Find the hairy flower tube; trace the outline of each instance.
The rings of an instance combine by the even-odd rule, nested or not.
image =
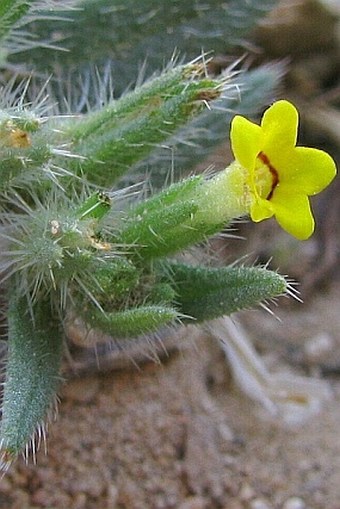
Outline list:
[[[236,160],[230,167],[231,171],[243,173],[244,186],[242,199],[253,221],[258,222],[274,216],[284,230],[301,240],[307,239],[314,232],[314,219],[310,208],[309,197],[318,193],[328,186],[335,176],[336,168],[334,161],[327,153],[318,149],[296,146],[298,125],[298,111],[289,101],[281,100],[274,103],[264,114],[260,126],[253,123],[241,116],[234,117],[231,127],[231,145]]]

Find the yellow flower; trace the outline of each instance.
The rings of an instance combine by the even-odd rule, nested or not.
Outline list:
[[[318,149],[303,147],[296,147],[298,123],[298,113],[295,107],[287,101],[283,100],[274,103],[265,113],[260,126],[253,123],[241,116],[234,117],[231,128],[231,142],[236,161],[243,169],[245,173],[249,212],[252,220],[256,222],[275,216],[279,224],[289,233],[301,240],[308,238],[314,232],[314,219],[311,211],[308,197],[317,194],[331,182],[336,173],[336,167],[332,158],[326,153]]]

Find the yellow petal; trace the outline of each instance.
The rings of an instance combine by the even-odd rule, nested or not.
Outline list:
[[[336,174],[336,166],[334,161],[331,156],[324,151],[312,148],[302,147],[296,147],[284,163],[284,167],[280,167],[279,171],[280,177],[280,185],[289,187],[291,191],[296,193],[301,192],[308,195],[313,195],[318,193],[328,186],[334,178]]]
[[[261,150],[271,159],[273,153],[279,154],[288,150],[290,150],[295,146],[297,138],[298,122],[298,111],[290,102],[283,100],[276,102],[268,109],[265,112],[262,119],[261,126],[264,138]]]
[[[253,123],[241,116],[235,116],[232,121],[231,126],[231,131],[230,135],[232,148],[235,158],[242,166],[250,171],[254,168],[256,157],[261,149],[261,141],[262,135],[260,126]]]
[[[267,219],[273,216],[274,214],[274,208],[272,204],[272,203],[267,200],[261,199],[259,196],[256,200],[255,198],[254,201],[251,205],[250,210],[250,214],[252,221],[257,222],[259,222],[265,219]]]
[[[276,188],[272,203],[276,219],[283,229],[300,240],[304,240],[310,237],[314,230],[314,220],[307,195],[297,194],[292,194],[288,189],[287,193],[283,188]]]

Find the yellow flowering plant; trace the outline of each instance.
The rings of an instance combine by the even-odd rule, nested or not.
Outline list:
[[[162,327],[192,320],[198,323],[216,319],[291,291],[286,280],[276,272],[260,267],[209,267],[178,263],[172,256],[220,231],[235,219],[248,215],[256,222],[274,216],[283,228],[300,239],[307,239],[313,232],[314,224],[308,197],[324,189],[335,176],[335,163],[329,155],[319,150],[296,146],[298,114],[294,106],[286,101],[277,101],[265,113],[260,126],[240,116],[234,117],[231,127],[231,142],[235,160],[226,169],[210,178],[200,175],[181,180],[146,198],[142,195],[122,209],[117,205],[121,192],[107,192],[95,186],[103,173],[110,179],[110,164],[122,157],[136,157],[136,151],[126,151],[126,140],[114,126],[115,145],[102,136],[103,125],[122,108],[129,118],[132,109],[137,117],[143,109],[132,93],[113,106],[72,120],[58,130],[47,122],[41,125],[33,121],[4,118],[0,128],[0,136],[4,140],[2,184],[4,189],[11,189],[14,174],[20,190],[22,167],[17,158],[27,156],[26,171],[42,143],[56,132],[72,139],[74,154],[65,161],[64,184],[73,178],[79,184],[79,167],[93,182],[94,189],[85,187],[75,199],[72,186],[55,186],[41,197],[45,174],[34,180],[37,188],[29,204],[16,189],[11,202],[23,213],[3,212],[1,233],[9,248],[2,252],[4,273],[10,282],[8,296],[8,358],[0,434],[0,469],[6,469],[39,428],[51,407],[58,387],[63,348],[62,328],[74,318],[96,334],[84,334],[93,342],[109,336],[123,339],[154,333]],[[176,79],[175,104],[181,106],[180,100],[197,108],[197,97],[214,100],[220,89],[220,83],[197,75],[197,66],[187,65],[168,72],[148,84],[140,93],[141,102],[154,89],[157,98],[161,87],[168,92],[170,82]],[[138,131],[128,135],[137,137],[141,159],[148,144],[142,141],[146,133],[162,134],[163,118],[152,95],[151,103],[157,109],[132,126]],[[94,155],[92,159],[81,152],[89,131]],[[60,157],[60,150],[37,152],[49,158]],[[174,111],[173,118],[184,123],[179,114],[190,110],[186,107]],[[18,144],[14,134],[28,142]],[[186,92],[177,96],[179,85]],[[7,158],[8,143],[13,158]],[[41,171],[47,171],[44,158]],[[169,93],[161,95],[168,101]]]
[[[238,115],[232,120],[231,141],[236,161],[210,179],[201,174],[169,184],[161,170],[169,170],[163,148],[171,157],[174,181],[182,170],[186,173],[220,141],[229,113],[238,105],[243,112],[258,110],[266,103],[282,73],[277,65],[242,73],[241,103],[239,99],[239,75],[226,73],[211,77],[203,57],[181,66],[173,62],[165,70],[119,97],[116,90],[130,88],[132,76],[121,86],[116,87],[124,66],[130,70],[134,58],[137,66],[148,52],[141,38],[164,41],[158,47],[171,50],[168,30],[169,12],[175,11],[173,36],[177,39],[184,27],[201,27],[202,13],[200,2],[185,2],[158,0],[130,3],[141,15],[129,17],[120,9],[103,9],[102,2],[82,2],[84,9],[72,9],[76,22],[71,24],[54,13],[73,2],[59,0],[8,0],[0,2],[0,61],[6,62],[0,83],[0,280],[6,329],[6,366],[3,383],[0,431],[0,472],[6,470],[22,451],[34,451],[45,435],[44,422],[54,411],[64,353],[72,341],[87,347],[111,337],[122,343],[124,351],[135,337],[154,353],[158,332],[181,324],[210,322],[292,292],[286,278],[266,267],[213,266],[214,260],[197,264],[181,252],[209,238],[237,218],[249,215],[255,222],[274,216],[288,232],[302,239],[310,237],[314,224],[308,197],[324,189],[336,174],[333,159],[322,151],[296,146],[298,113],[288,101],[278,101],[266,111],[260,127]],[[89,47],[81,37],[79,51],[59,52],[75,59],[67,69],[66,61],[57,65],[69,77],[40,82],[40,76],[54,74],[44,53],[49,47],[44,28],[41,50],[20,57],[20,50],[35,47],[37,25],[31,38],[29,25],[36,15],[41,22],[46,15],[53,49],[57,39],[73,46],[70,28],[73,24],[75,38],[94,27],[93,36],[103,41],[103,23],[93,23],[94,4],[98,4],[98,15],[114,38],[108,45],[114,58],[112,80],[109,67],[84,75],[84,82],[78,82],[79,60],[83,50],[86,63],[97,45],[101,63],[107,61],[99,43]],[[226,9],[224,3],[209,10],[227,37],[217,38],[223,43],[243,39],[242,30],[264,15],[263,2],[233,2],[235,7]],[[16,74],[9,78],[13,65],[21,62],[18,76],[32,73],[35,79],[21,82]],[[168,56],[157,50],[158,69]],[[128,182],[142,182],[147,173],[150,177],[148,184],[128,186]],[[140,21],[134,41],[130,41],[137,17]],[[113,46],[115,41],[130,40],[128,45]],[[207,44],[207,34],[202,30],[202,44]],[[246,20],[250,22],[239,24],[242,11]],[[195,38],[182,37],[190,46]],[[191,47],[181,46],[186,55]],[[118,60],[125,54],[126,64]],[[250,366],[248,353],[244,365]],[[185,11],[179,17],[180,4]]]

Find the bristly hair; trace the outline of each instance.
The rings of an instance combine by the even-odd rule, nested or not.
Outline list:
[[[70,298],[70,285],[92,302],[101,310],[101,306],[94,295],[101,287],[93,272],[94,266],[100,266],[121,255],[131,246],[113,244],[111,240],[115,235],[115,229],[122,217],[125,200],[135,196],[139,191],[133,188],[109,193],[112,204],[108,220],[104,218],[100,223],[100,239],[96,243],[97,228],[99,224],[96,220],[82,218],[77,215],[77,209],[93,193],[92,189],[85,184],[79,192],[74,191],[71,199],[58,187],[44,195],[43,202],[31,186],[27,188],[28,194],[26,201],[15,189],[7,199],[8,209],[2,213],[2,224],[0,228],[0,242],[2,246],[2,254],[0,268],[0,278],[2,285],[19,274],[19,289],[22,294],[27,296],[31,310],[37,298],[49,296],[57,309],[64,311]],[[63,243],[64,233],[78,236],[79,243],[72,246]]]
[[[44,453],[47,454],[47,436],[49,423],[55,421],[57,416],[59,399],[56,395],[55,397],[46,413],[46,416],[44,420],[37,424],[35,431],[27,443],[25,448],[22,452],[22,454],[26,465],[31,457],[34,465],[36,463],[36,452],[43,446]],[[2,439],[0,443],[0,479],[5,475],[10,468],[12,464],[17,458],[18,455],[8,450],[6,440]]]
[[[66,21],[69,19],[67,15],[68,11],[76,10],[76,0],[37,0],[29,2],[25,0],[17,0],[12,6],[7,14],[0,21],[0,26],[2,42],[2,46],[5,50],[5,54],[9,55],[33,49],[33,48],[42,47],[51,49],[62,50],[62,40],[59,45],[56,41],[48,40],[38,40],[29,30],[29,25],[34,22],[45,21],[61,20]],[[26,13],[22,15],[21,12],[26,7]],[[13,25],[13,17],[17,18]]]

